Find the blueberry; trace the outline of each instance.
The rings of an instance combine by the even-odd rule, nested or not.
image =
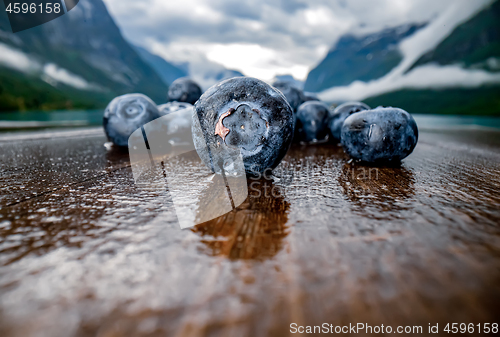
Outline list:
[[[341,132],[342,126],[346,118],[350,115],[357,112],[365,110],[369,110],[370,108],[369,106],[361,102],[348,102],[343,104],[342,104],[335,108],[331,114],[329,124],[330,131],[333,138],[333,140],[340,141]]]
[[[284,95],[287,101],[290,105],[294,113],[295,113],[300,105],[304,102],[303,98],[303,94],[301,90],[295,87],[288,82],[284,81],[277,81],[272,85],[277,89]]]
[[[347,154],[354,159],[370,163],[396,163],[405,158],[414,150],[418,140],[418,131],[416,123],[412,116],[402,109],[389,107],[385,108],[379,107],[375,109],[363,111],[353,114],[346,119],[342,127],[341,136],[341,142],[344,149]]]
[[[202,93],[200,86],[195,82],[189,78],[184,77],[177,79],[170,85],[168,93],[169,101],[188,102],[186,103],[194,104],[198,100]]]
[[[317,94],[310,92],[303,92],[302,97],[303,102],[312,101],[320,101],[320,100],[317,95]]]
[[[327,104],[317,101],[309,101],[300,105],[296,114],[297,120],[297,132],[298,140],[307,142],[319,140],[324,140],[328,134],[328,124],[329,110]]]
[[[122,96],[117,97],[110,102],[105,110],[103,120],[103,124],[108,140],[114,143],[115,145],[124,147],[128,145],[128,138],[136,129],[153,120],[160,117],[160,113],[155,103],[149,98],[142,94],[127,94]]]
[[[173,112],[188,108],[192,108],[192,104],[185,102],[181,102],[173,101],[175,102],[171,102],[158,106],[158,108],[162,116],[169,114]]]
[[[180,102],[174,101],[158,106],[159,111],[162,116],[170,115],[170,118],[162,120],[161,126],[165,128],[162,131],[167,133],[170,138],[169,142],[174,143],[179,143],[179,139],[181,139],[186,133],[191,133],[192,123],[192,113],[193,105],[185,102]],[[173,114],[174,112],[178,112],[177,114]],[[187,110],[182,112],[181,110]]]
[[[219,83],[207,90],[194,105],[195,110],[193,116],[193,138],[197,152],[208,167],[217,172],[220,158],[232,157],[236,155],[241,155],[245,166],[245,171],[250,174],[262,173],[268,168],[272,169],[276,167],[285,155],[292,141],[295,121],[292,111],[281,92],[266,83],[254,78],[246,77],[236,77]],[[201,132],[197,132],[196,128],[200,128]]]

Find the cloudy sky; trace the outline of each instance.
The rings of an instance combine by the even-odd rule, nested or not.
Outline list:
[[[104,0],[110,12],[128,39],[171,61],[201,63],[208,61],[219,63],[230,69],[241,70],[244,74],[268,80],[279,74],[290,74],[299,79],[305,79],[310,69],[318,63],[341,35],[346,33],[363,34],[410,22],[425,22],[435,18],[456,4],[458,0],[240,0],[236,1],[226,0]],[[474,11],[474,6],[466,6],[464,10]],[[466,0],[470,3],[477,0]]]

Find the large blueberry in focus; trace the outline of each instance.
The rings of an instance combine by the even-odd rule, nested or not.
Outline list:
[[[181,110],[188,108],[193,108],[192,104],[185,102],[180,102],[175,101],[160,105],[159,104],[158,109],[162,116]]]
[[[296,112],[299,106],[304,102],[303,95],[302,91],[286,81],[277,81],[272,85],[277,89],[283,94],[293,110],[293,112]]]
[[[341,143],[346,153],[354,159],[370,163],[396,163],[408,156],[414,149],[418,140],[418,131],[416,123],[412,116],[407,112],[401,109],[389,107],[385,108],[379,107],[375,109],[362,111],[351,115],[344,122],[341,132]]]
[[[195,82],[189,78],[184,77],[175,80],[169,87],[168,95],[169,101],[188,102],[186,103],[194,104],[198,100],[202,93],[200,86]]]
[[[108,140],[119,146],[123,147],[128,146],[128,138],[136,129],[153,120],[160,117],[160,113],[155,103],[149,98],[142,94],[128,94],[117,97],[110,102],[105,110],[103,118],[103,124]]]
[[[342,104],[335,108],[331,114],[329,124],[330,131],[332,136],[335,141],[340,141],[341,133],[342,126],[346,118],[352,114],[357,112],[370,109],[370,107],[364,103],[360,102],[349,102]]]
[[[298,140],[307,142],[320,140],[324,140],[328,134],[328,124],[329,110],[327,104],[317,101],[309,101],[300,105],[296,114],[297,120],[297,125],[296,127]]]
[[[258,79],[247,77],[236,77],[216,84],[205,92],[196,103],[193,118],[193,138],[197,152],[208,167],[217,172],[219,158],[226,158],[234,154],[241,155],[245,166],[245,171],[250,174],[262,173],[268,168],[273,169],[279,164],[286,153],[292,141],[295,121],[293,113],[283,94],[273,87]],[[201,134],[195,130],[197,125],[202,130]]]

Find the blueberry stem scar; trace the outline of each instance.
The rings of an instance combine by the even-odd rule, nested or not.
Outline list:
[[[230,129],[226,128],[223,124],[223,120],[230,115],[236,110],[232,108],[230,108],[227,112],[221,115],[215,127],[215,135],[219,135],[222,139],[224,142],[227,135],[230,131]]]

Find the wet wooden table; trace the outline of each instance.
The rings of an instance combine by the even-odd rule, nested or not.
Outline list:
[[[425,335],[429,325],[438,323],[441,336],[446,323],[500,323],[500,132],[487,130],[423,131],[416,151],[397,168],[371,168],[350,164],[340,148],[333,145],[293,146],[276,173],[277,179],[256,181],[247,200],[233,212],[188,230],[178,228],[174,210],[166,192],[140,190],[134,185],[128,155],[105,149],[103,132],[99,129],[74,130],[0,135],[0,336],[282,336],[291,334],[291,323],[300,326],[330,324],[334,327],[360,323],[373,326],[422,326]]]

